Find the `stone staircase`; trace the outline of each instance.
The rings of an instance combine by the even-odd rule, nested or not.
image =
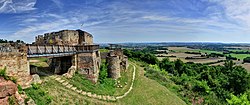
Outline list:
[[[133,67],[133,75],[132,82],[128,91],[123,94],[124,95],[119,96],[115,96],[103,95],[99,95],[94,93],[88,92],[81,90],[76,87],[72,85],[68,82],[62,79],[61,78],[61,77],[57,75],[49,76],[53,79],[57,81],[61,84],[67,88],[72,90],[78,93],[83,95],[84,96],[88,96],[88,97],[97,99],[107,101],[115,101],[119,99],[123,98],[127,96],[127,94],[129,94],[133,88],[133,86],[135,78],[135,71],[136,73],[135,69],[136,71],[134,64]]]

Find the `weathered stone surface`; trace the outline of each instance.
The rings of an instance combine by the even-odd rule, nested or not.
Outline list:
[[[72,87],[70,88],[74,91],[76,91],[77,88],[76,87]]]
[[[17,104],[22,105],[24,105],[24,100],[18,92],[17,85],[11,81],[7,80],[9,81],[6,80],[2,77],[0,77],[0,105],[8,105],[9,103],[8,99],[10,98],[8,97],[14,97],[17,103]]]
[[[32,74],[33,80],[32,82],[34,83],[38,83],[38,84],[42,83],[42,81],[39,76],[38,74],[34,74],[33,76]]]
[[[108,76],[114,79],[118,79],[120,77],[120,73],[123,69],[124,73],[128,67],[129,63],[128,65],[128,60],[127,56],[123,55],[123,53],[122,49],[113,49],[115,50],[111,50],[108,55],[106,59],[107,59],[108,67]]]
[[[36,38],[35,44],[40,45],[84,45],[88,44],[89,45],[93,44],[93,36],[90,34],[84,31],[80,30],[62,30],[58,32],[47,33],[43,35],[38,35]]]
[[[68,72],[63,75],[68,78],[72,78],[76,71],[76,66],[71,66],[68,70]]]
[[[16,93],[14,95],[17,100],[18,104],[21,105],[25,105],[24,99],[22,97],[18,92],[17,90]]]
[[[66,86],[68,83],[69,82],[66,82],[62,83],[62,85]]]
[[[2,69],[6,67],[6,74],[9,76],[13,77],[17,79],[17,83],[24,87],[24,88],[29,86],[32,80],[32,76],[30,74],[29,63],[27,59],[27,54],[20,52],[14,52],[2,53],[1,51],[0,56],[0,69]]]
[[[0,98],[0,105],[9,105],[8,98],[10,97],[6,96],[8,97]]]
[[[84,95],[88,94],[84,91],[82,91],[82,94]]]
[[[11,81],[7,81],[2,77],[0,77],[0,98],[2,98],[15,94],[17,90],[17,85],[15,84]]]
[[[95,52],[83,53],[78,54],[77,65],[78,65],[77,70],[78,68],[78,73],[85,75],[87,78],[88,79],[92,81],[94,83],[96,83],[98,79],[99,75],[99,71],[101,62],[100,53],[99,51],[93,51]]]
[[[34,100],[33,100],[31,97],[27,103],[27,105],[36,105]]]
[[[117,79],[121,76],[120,73],[120,60],[118,56],[109,56],[107,57],[108,67],[108,75],[110,78]]]

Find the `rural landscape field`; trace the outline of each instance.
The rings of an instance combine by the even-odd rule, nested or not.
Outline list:
[[[250,0],[0,0],[0,105],[250,105],[250,9]]]

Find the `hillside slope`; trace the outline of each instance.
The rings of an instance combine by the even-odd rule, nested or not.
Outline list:
[[[130,94],[126,97],[122,99],[117,102],[119,104],[133,105],[137,105],[141,104],[146,105],[150,104],[153,105],[185,105],[185,102],[183,101],[177,96],[173,93],[171,92],[165,87],[159,84],[159,83],[144,76],[144,72],[143,68],[135,64],[137,69],[136,77],[133,89]]]
[[[45,89],[52,98],[52,105],[61,104],[69,105],[80,104],[96,104],[103,105],[101,104],[107,105],[105,104],[111,105],[109,104],[128,105],[139,105],[143,104],[160,105],[164,104],[165,105],[185,105],[185,102],[181,100],[181,99],[171,92],[165,87],[161,85],[157,82],[153,80],[149,79],[144,76],[144,70],[136,64],[130,62],[131,64],[136,66],[136,75],[132,91],[125,97],[115,102],[109,102],[91,98],[82,95],[70,89],[66,88],[57,81],[54,80],[49,76],[41,78],[45,81],[41,86],[41,88]]]

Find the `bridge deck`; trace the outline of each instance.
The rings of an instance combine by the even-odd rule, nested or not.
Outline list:
[[[28,48],[27,55],[29,58],[36,57],[53,57],[68,56],[73,55],[79,53],[91,52],[96,51],[99,49],[99,45],[88,45],[76,46],[72,46],[56,45],[27,45]]]
[[[73,55],[79,53],[91,52],[96,51],[99,49],[99,45],[91,45],[75,46],[71,46],[55,45],[27,45],[28,48],[27,55],[29,58],[38,57],[53,57],[68,56]]]

